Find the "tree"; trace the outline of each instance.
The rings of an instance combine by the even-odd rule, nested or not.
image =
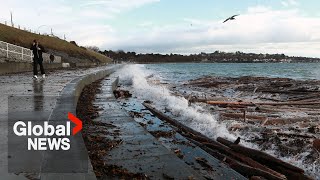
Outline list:
[[[95,46],[86,46],[87,49],[92,50],[96,52],[99,52],[100,51],[99,47]]]

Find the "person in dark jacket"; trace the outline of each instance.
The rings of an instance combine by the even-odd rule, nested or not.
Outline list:
[[[34,78],[37,79],[38,79],[38,71],[37,67],[39,63],[41,73],[43,78],[45,78],[45,72],[43,66],[43,59],[42,54],[44,51],[44,47],[37,42],[37,40],[34,40],[31,48],[30,49],[32,50],[34,58],[33,56],[33,68]]]
[[[53,63],[55,58],[53,54],[50,54],[49,59],[50,59],[50,63]]]

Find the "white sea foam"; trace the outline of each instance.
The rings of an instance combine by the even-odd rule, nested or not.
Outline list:
[[[189,106],[188,102],[185,98],[172,95],[170,91],[165,87],[160,85],[156,85],[148,83],[147,77],[155,73],[148,70],[142,65],[127,65],[118,72],[120,78],[120,82],[127,85],[131,85],[134,95],[142,99],[149,100],[153,101],[157,107],[164,107],[170,110],[174,115],[179,116],[179,119],[192,128],[207,135],[207,136],[215,138],[220,136],[232,139],[237,138],[232,134],[230,134],[225,125],[218,122],[215,116],[205,111],[202,107],[197,105]]]

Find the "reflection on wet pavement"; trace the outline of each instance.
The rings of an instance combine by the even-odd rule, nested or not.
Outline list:
[[[40,79],[42,80],[33,80],[33,85],[34,99],[33,97],[34,103],[34,111],[41,111],[43,110],[43,106],[44,102],[43,103],[44,98],[43,93],[43,89],[44,79]]]

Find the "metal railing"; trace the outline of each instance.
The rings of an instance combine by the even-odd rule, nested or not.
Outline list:
[[[23,47],[11,44],[6,42],[0,41],[0,58],[3,57],[4,57],[11,61],[26,62],[32,62],[33,60],[33,54],[31,50]],[[46,62],[51,63],[50,59],[49,58],[50,55],[45,53],[43,53],[44,58],[44,62]],[[61,57],[57,56],[55,56],[55,59],[53,63],[61,63]]]
[[[6,42],[0,41],[0,55],[4,56],[7,58],[13,59],[17,60],[22,61],[32,62],[33,57],[32,52],[31,50],[23,47],[11,44]]]

